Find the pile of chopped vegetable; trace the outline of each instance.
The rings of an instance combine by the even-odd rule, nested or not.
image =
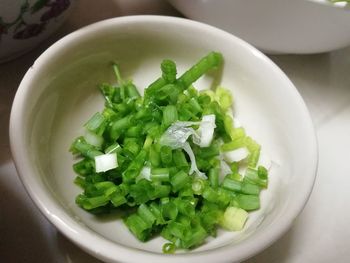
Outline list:
[[[163,246],[163,253],[172,253],[177,249],[190,249],[203,244],[208,236],[215,236],[218,226],[231,231],[240,231],[244,226],[248,217],[248,212],[260,208],[260,191],[267,187],[268,175],[267,169],[258,165],[260,146],[250,137],[246,135],[244,128],[238,125],[232,115],[232,98],[229,91],[219,87],[215,90],[197,91],[192,84],[209,70],[214,70],[223,65],[223,58],[220,53],[211,52],[178,78],[176,64],[170,60],[164,60],[161,64],[162,75],[145,89],[143,98],[133,83],[122,79],[117,65],[113,65],[117,81],[117,85],[105,84],[100,85],[100,89],[105,99],[105,108],[91,117],[84,126],[87,133],[73,141],[70,151],[82,158],[72,166],[77,175],[75,183],[83,188],[83,192],[77,196],[76,203],[82,208],[94,214],[108,213],[115,210],[127,211],[124,221],[129,230],[141,241],[146,241],[155,235],[160,235],[170,241]]]

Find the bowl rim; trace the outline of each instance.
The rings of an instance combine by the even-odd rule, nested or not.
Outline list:
[[[349,6],[347,6],[347,3],[343,2],[345,3],[339,2],[335,2],[333,3],[327,0],[304,0],[313,4],[327,6],[325,7],[341,9],[346,12],[350,11],[349,10]]]
[[[110,262],[120,261],[125,262],[165,262],[177,262],[181,260],[187,262],[200,260],[204,262],[211,262],[220,260],[241,261],[253,256],[268,247],[284,234],[291,226],[295,218],[299,215],[306,204],[312,191],[316,176],[318,157],[317,140],[311,117],[301,96],[293,84],[278,66],[260,51],[241,39],[227,32],[207,24],[183,18],[153,15],[137,15],[131,16],[118,17],[100,21],[84,27],[67,35],[59,40],[44,51],[29,69],[23,78],[16,93],[10,116],[10,145],[14,161],[19,177],[30,197],[42,213],[56,228],[73,242],[87,252],[100,259]],[[299,196],[295,205],[282,221],[267,235],[257,235],[253,240],[247,239],[243,242],[234,246],[225,246],[209,250],[182,254],[169,255],[123,246],[109,240],[75,221],[54,201],[53,197],[47,195],[39,181],[35,179],[35,169],[22,149],[26,149],[26,139],[23,133],[25,129],[25,121],[22,116],[26,109],[26,98],[30,96],[31,90],[35,88],[31,84],[40,68],[44,67],[57,50],[69,47],[76,39],[102,28],[122,24],[127,25],[131,23],[142,23],[146,21],[154,23],[164,23],[208,31],[226,38],[237,43],[248,52],[252,53],[280,75],[287,85],[285,87],[291,94],[303,114],[306,134],[304,134],[308,139],[310,153],[307,157],[310,164],[307,168],[304,186],[299,192]]]

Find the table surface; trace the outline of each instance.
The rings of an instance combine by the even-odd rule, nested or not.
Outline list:
[[[350,171],[348,150],[350,146],[350,47],[332,52],[314,55],[274,55],[270,57],[291,79],[304,99],[312,116],[317,133],[319,148],[319,165],[316,183],[312,195],[304,210],[287,233],[270,247],[246,262],[267,262],[271,263],[292,262],[326,263],[331,262],[349,262],[350,252],[350,213],[349,209],[350,191]],[[85,0],[78,3],[69,18],[57,33],[31,52],[13,61],[0,65],[0,216],[0,257],[2,262],[59,262],[86,263],[101,262],[84,252],[59,233],[39,212],[30,199],[18,178],[10,153],[8,127],[11,106],[17,88],[25,72],[45,49],[61,37],[85,25],[107,18],[135,14],[157,14],[177,16],[181,15],[163,0],[103,0],[97,1]]]

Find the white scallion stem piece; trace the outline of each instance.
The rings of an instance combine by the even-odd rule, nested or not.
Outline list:
[[[243,148],[238,148],[238,149],[226,152],[224,152],[224,158],[227,162],[231,163],[232,162],[238,162],[244,160],[249,154],[249,152],[247,148],[245,147],[241,147]]]
[[[200,172],[196,164],[196,161],[195,156],[188,142],[186,142],[183,148],[185,152],[189,155],[191,163],[191,165],[190,169],[189,174],[192,174],[194,171],[200,178],[207,179],[207,175],[206,177],[205,173]]]
[[[141,171],[140,174],[137,179],[139,180],[144,178],[145,179],[149,181],[151,181],[150,176],[151,178],[151,168],[147,166],[144,166]]]
[[[198,131],[200,135],[200,141],[199,146],[202,147],[206,147],[210,146],[211,143],[213,138],[214,132],[215,127],[216,129],[215,120],[215,115],[213,114],[209,114],[211,115],[204,115],[200,124]]]
[[[222,158],[220,161],[220,181],[222,181],[226,175],[231,174],[232,172],[230,167]]]
[[[105,172],[107,171],[118,167],[117,156],[117,154],[115,153],[108,153],[110,154],[106,154],[95,156],[95,170],[97,173],[101,172]]]
[[[242,230],[248,218],[248,213],[244,210],[240,208],[234,207],[233,206],[227,208],[222,218],[219,223],[223,227],[228,230],[233,231],[238,231]]]
[[[94,146],[99,147],[103,144],[103,137],[95,134],[89,131],[87,129],[84,137],[87,143],[88,143]]]
[[[189,126],[200,124],[200,122],[185,122],[177,121],[168,128],[165,132],[160,139],[160,144],[169,146],[173,149],[175,149],[182,148],[187,141],[188,137],[192,135],[194,141],[199,141],[200,139],[192,127]]]

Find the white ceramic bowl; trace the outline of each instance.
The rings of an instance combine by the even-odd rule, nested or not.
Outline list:
[[[76,0],[52,0],[48,1],[38,0],[0,0],[0,62],[7,61],[17,57],[32,49],[45,39],[55,32],[68,16]]]
[[[226,0],[169,0],[174,6],[186,16],[193,19],[217,26],[230,32],[252,44],[267,53],[314,53],[330,51],[346,46],[350,44],[350,8],[343,3],[332,4],[327,0]]]
[[[312,123],[304,102],[293,85],[280,69],[263,54],[245,42],[221,30],[201,23],[179,18],[156,16],[131,16],[102,21],[79,30],[65,37],[53,45],[38,58],[22,80],[13,104],[10,125],[11,148],[17,169],[22,181],[33,200],[47,218],[67,237],[92,255],[109,262],[236,262],[252,256],[270,245],[285,233],[305,205],[314,184],[317,161],[317,147]],[[140,90],[160,75],[159,65],[163,58],[168,58],[176,60],[180,73],[211,50],[221,51],[225,59],[221,84],[232,90],[235,97],[235,111],[248,133],[258,140],[275,163],[271,169],[269,189],[262,194],[262,208],[251,215],[245,230],[238,233],[220,232],[218,236],[197,249],[174,255],[163,255],[160,248],[165,241],[159,237],[145,243],[137,241],[118,218],[106,218],[100,220],[76,206],[74,200],[80,189],[72,183],[75,175],[72,169],[73,159],[68,150],[73,139],[83,132],[83,124],[92,114],[103,108],[103,99],[97,88],[97,84],[115,80],[109,62],[118,61],[125,76],[132,77]],[[211,80],[208,76],[197,83],[198,88],[208,86]]]

